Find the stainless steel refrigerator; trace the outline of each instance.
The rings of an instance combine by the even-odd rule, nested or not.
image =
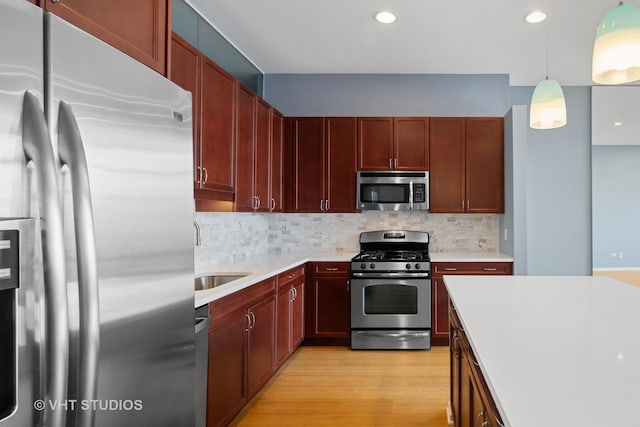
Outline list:
[[[91,36],[23,0],[0,0],[0,426],[193,426],[194,334],[192,147],[191,96],[155,72]]]

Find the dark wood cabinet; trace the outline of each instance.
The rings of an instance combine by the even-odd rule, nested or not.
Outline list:
[[[498,117],[482,118],[430,118],[430,213],[504,213],[504,191],[503,118]]]
[[[256,102],[256,97],[254,93],[242,85],[238,85],[237,89],[236,108],[236,158],[235,205],[235,211],[253,211],[257,206],[255,195],[254,182],[255,140]]]
[[[256,211],[267,212],[271,210],[271,203],[269,191],[270,185],[269,179],[270,163],[271,120],[270,113],[271,107],[261,99],[257,97],[256,104],[256,121],[255,125],[256,129],[254,168],[254,190],[257,201]]]
[[[200,113],[201,97],[201,83],[203,56],[198,50],[173,32],[171,44],[171,80],[178,85],[192,94],[193,149],[193,173],[194,189],[198,189],[200,177],[200,151],[201,117]]]
[[[172,37],[171,78],[178,85],[192,93],[193,110],[192,111],[194,128],[193,132],[194,162],[194,194],[196,201],[213,199],[231,201],[234,196],[234,166],[235,152],[234,133],[235,99],[235,79],[206,57],[194,47],[174,33]]]
[[[58,1],[52,0],[42,0],[38,2],[47,10],[111,45],[163,75],[167,75],[167,49],[170,36],[170,10],[171,6],[169,0],[113,0],[107,2],[101,1],[71,0]]]
[[[487,385],[476,358],[470,345],[464,329],[452,304],[449,302],[450,332],[452,345],[450,347],[450,403],[455,427],[500,427],[504,425]]]
[[[434,262],[432,265],[432,345],[446,345],[450,344],[449,296],[444,283],[443,276],[446,275],[511,275],[513,270],[513,263],[509,262]]]
[[[275,367],[274,349],[275,345],[275,300],[276,278],[274,277],[210,303],[211,323],[209,334],[209,351],[207,405],[207,427],[214,427],[227,425],[273,374]]]
[[[347,213],[356,212],[355,203],[356,158],[356,119],[351,117],[329,118],[316,117],[318,118],[291,118],[289,141],[293,158],[293,193],[292,212],[312,212]]]
[[[275,212],[282,212],[284,209],[284,198],[283,189],[284,175],[283,152],[284,130],[284,119],[281,113],[271,107],[270,112],[271,124],[270,159],[270,169],[269,173],[270,177],[270,211]]]
[[[304,266],[300,266],[287,271],[278,275],[277,313],[276,336],[276,367],[281,366],[300,344],[304,337],[304,283],[305,279],[304,270]]]
[[[358,121],[358,170],[429,170],[429,117],[360,117]]]
[[[305,339],[310,338],[310,342],[334,342],[340,344],[348,344],[350,335],[350,264],[346,262],[315,262],[308,264],[307,278],[307,301],[306,308]],[[330,339],[327,341],[320,341],[316,339]]]

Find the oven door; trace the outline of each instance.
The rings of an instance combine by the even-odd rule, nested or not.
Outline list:
[[[351,325],[353,329],[431,329],[431,280],[427,278],[351,278]]]

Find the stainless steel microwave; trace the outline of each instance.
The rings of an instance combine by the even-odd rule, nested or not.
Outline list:
[[[429,171],[357,171],[356,205],[359,210],[387,210],[391,211],[412,210],[429,210]]]

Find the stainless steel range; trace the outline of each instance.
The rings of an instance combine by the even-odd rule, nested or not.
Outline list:
[[[428,251],[429,237],[427,232],[391,230],[364,232],[360,235],[360,253],[352,259],[351,272],[351,349],[430,349],[431,313],[431,265]]]

